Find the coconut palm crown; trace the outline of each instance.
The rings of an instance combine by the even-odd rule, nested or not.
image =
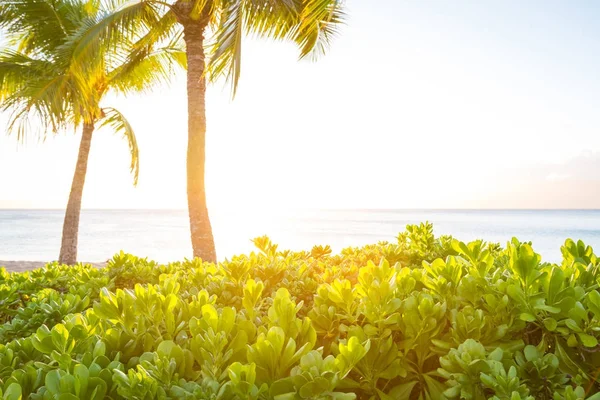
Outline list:
[[[31,135],[44,138],[49,134],[62,132],[69,127],[82,127],[82,138],[65,216],[59,262],[73,265],[77,260],[78,231],[82,197],[92,137],[96,129],[106,127],[123,136],[128,145],[131,156],[130,170],[137,185],[139,170],[139,152],[136,137],[132,127],[123,114],[103,101],[109,92],[125,94],[147,90],[158,84],[169,80],[176,66],[185,66],[185,54],[181,49],[181,38],[175,35],[167,42],[147,47],[143,56],[138,52],[132,58],[133,40],[139,39],[136,35],[113,32],[111,39],[96,43],[92,48],[85,39],[95,32],[101,22],[114,13],[116,4],[110,1],[88,0],[4,0],[0,6],[0,29],[4,37],[0,57],[0,99],[3,111],[10,113],[9,130],[21,141]]]

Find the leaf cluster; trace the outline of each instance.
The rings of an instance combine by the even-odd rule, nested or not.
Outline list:
[[[507,399],[598,400],[600,353],[600,267],[591,247],[568,239],[562,248],[563,259],[560,264],[543,263],[530,244],[513,239],[504,247],[479,241],[464,243],[450,237],[435,238],[431,224],[409,226],[395,243],[384,242],[334,253],[326,245],[299,252],[281,250],[266,237],[254,239],[258,251],[213,264],[198,259],[162,264],[120,252],[102,269],[81,265],[71,268],[55,264],[22,274],[0,270],[0,388],[5,399],[277,399],[388,399]]]

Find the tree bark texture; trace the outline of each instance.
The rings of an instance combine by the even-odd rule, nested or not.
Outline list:
[[[187,169],[187,192],[191,239],[193,250],[193,256],[209,262],[216,262],[216,252],[206,200],[205,180],[206,138],[206,110],[205,101],[206,91],[204,37],[205,24],[198,21],[188,21],[184,26],[184,37],[186,48],[188,68],[187,73],[188,130]]]
[[[94,123],[85,123],[83,127],[82,137],[76,166],[64,219],[61,248],[59,258],[59,262],[63,264],[72,265],[77,262],[78,238],[79,222],[81,209],[81,205],[87,169],[89,155],[94,127]]]

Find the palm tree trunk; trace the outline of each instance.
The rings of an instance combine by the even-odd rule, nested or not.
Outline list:
[[[204,31],[205,25],[193,22],[184,25],[184,36],[186,48],[188,68],[187,76],[188,126],[187,173],[187,189],[188,207],[193,255],[209,262],[216,262],[216,253],[213,235],[206,202],[205,179],[205,150],[206,128],[206,110],[205,106],[206,82],[204,75],[205,65],[204,38]]]
[[[61,250],[60,251],[59,262],[63,264],[72,265],[77,262],[78,232],[82,197],[87,169],[88,159],[94,127],[94,123],[85,123],[83,127],[82,139],[81,140],[77,162],[65,215],[63,227]]]

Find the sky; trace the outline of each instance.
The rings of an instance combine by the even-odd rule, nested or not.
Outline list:
[[[600,208],[600,24],[600,4],[594,1],[469,1],[347,0],[348,19],[327,55],[315,62],[300,61],[294,44],[249,40],[244,43],[241,82],[234,101],[227,86],[221,81],[208,88],[207,187],[209,206],[214,209],[235,207],[364,208]],[[136,131],[140,150],[141,173],[138,187],[132,187],[126,143],[107,129],[94,135],[83,201],[83,208],[185,208],[186,107],[184,74],[177,75],[170,86],[161,87],[148,96],[108,97],[103,105],[116,107],[127,116]],[[34,137],[19,145],[14,137],[0,134],[0,208],[65,208],[77,155],[80,132],[70,132],[39,143]],[[6,126],[7,114],[0,115],[0,129]]]

